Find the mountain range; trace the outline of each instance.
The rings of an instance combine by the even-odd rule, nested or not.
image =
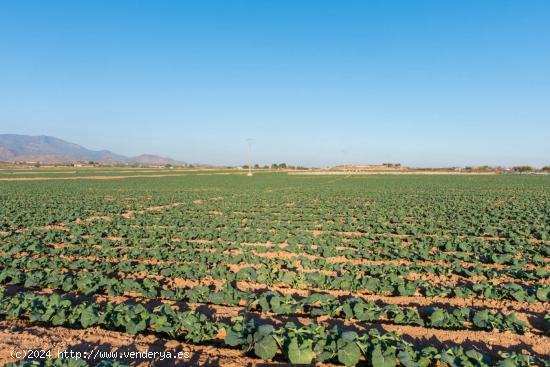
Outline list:
[[[56,137],[46,136],[36,136],[12,134],[0,134],[0,161],[13,162],[67,163],[84,162],[94,161],[100,163],[113,163],[156,165],[163,165],[167,164],[178,165],[184,165],[184,163],[173,159],[150,154],[144,154],[133,157],[129,157],[112,152],[108,150],[91,150],[77,144],[65,141]]]

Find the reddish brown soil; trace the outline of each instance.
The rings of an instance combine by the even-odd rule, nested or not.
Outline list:
[[[240,351],[223,348],[209,347],[199,347],[162,339],[152,335],[144,336],[140,335],[133,337],[127,334],[103,330],[98,328],[91,328],[84,330],[75,330],[59,327],[42,328],[20,321],[0,321],[0,362],[14,361],[7,352],[15,348],[50,349],[56,350],[71,349],[82,352],[94,349],[105,350],[125,350],[125,348],[132,348],[139,351],[150,350],[164,351],[181,350],[195,353],[206,354],[206,360],[199,359],[195,362],[207,363],[213,356],[222,359],[217,362],[223,366],[235,366],[239,363],[253,363],[258,361],[243,356]],[[329,327],[335,325],[361,331],[365,331],[373,327],[385,332],[394,332],[418,346],[435,345],[440,347],[458,343],[464,346],[479,346],[483,352],[495,355],[498,350],[513,350],[546,357],[550,355],[550,338],[529,333],[518,335],[507,332],[459,331],[439,330],[413,326],[379,325],[358,322],[324,318],[313,319],[298,317],[281,317],[268,314],[248,315],[265,322],[281,325],[288,321],[306,325],[315,321]],[[240,313],[243,308],[208,305],[208,310],[218,318],[230,318]],[[191,305],[192,309],[200,308],[204,312],[204,305]],[[158,364],[154,365],[175,365],[173,364]]]
[[[317,237],[325,233],[347,236],[356,237],[372,235],[373,233],[363,232],[352,232],[336,231],[314,230],[309,231],[316,237]],[[461,238],[475,238],[490,241],[503,241],[508,239],[504,237],[486,236],[488,235],[476,236],[468,236],[462,235],[456,237]],[[400,238],[407,239],[405,238],[416,237],[413,235],[407,234],[385,233],[374,233],[374,236],[393,237]],[[450,235],[432,234],[425,234],[429,237],[440,238],[450,238]],[[529,241],[535,243],[539,243],[550,242],[533,238],[529,238]],[[384,224],[390,224],[389,222]]]
[[[40,349],[51,348],[58,350],[69,349],[77,351],[104,350],[171,351],[188,351],[191,359],[180,361],[155,361],[153,365],[206,365],[236,366],[255,365],[259,360],[246,357],[238,350],[213,346],[195,346],[175,341],[165,340],[154,335],[136,336],[93,328],[82,330],[75,330],[59,327],[41,327],[22,321],[0,321],[0,364],[15,360],[9,356],[12,348]],[[496,331],[490,332],[461,330],[451,331],[412,326],[401,326],[386,324],[372,324],[338,319],[276,316],[268,313],[252,313],[248,316],[280,325],[288,321],[304,325],[315,321],[328,326],[340,326],[362,331],[372,328],[387,332],[395,332],[406,340],[420,346],[430,345],[445,346],[452,344],[460,344],[467,348],[476,347],[488,354],[496,355],[498,351],[512,350],[546,357],[550,357],[550,338],[535,330],[522,335]],[[366,300],[417,308],[438,307],[462,307],[485,308],[507,313],[514,311],[522,319],[532,326],[539,322],[544,314],[550,313],[550,305],[540,302],[529,304],[524,302],[413,296],[403,297],[373,295],[343,291],[327,291],[319,289],[294,289],[282,284],[271,286],[248,282],[238,282],[237,286],[244,290],[261,291],[272,290],[289,295],[307,296],[313,292],[326,293],[338,296],[359,296]],[[287,244],[259,243],[243,243],[250,247],[249,252],[257,256],[284,259],[297,265],[299,271],[312,271],[303,269],[297,261],[301,255],[312,260],[322,258],[321,256],[295,253],[285,250]],[[191,287],[199,285],[212,285],[219,288],[225,281],[206,278],[196,281],[187,279],[151,276],[144,272],[127,276],[131,278],[150,277],[164,282],[170,287]],[[243,312],[244,308],[197,304],[189,304],[183,306],[209,313],[216,319],[227,319]],[[410,273],[406,279],[426,279],[434,283],[457,283],[467,280],[473,282],[487,279],[483,277],[437,276],[430,274],[420,274]],[[393,260],[373,261],[365,259],[348,259],[343,256],[323,258],[334,263],[346,262],[354,264],[406,266],[414,263],[405,260]],[[1,179],[6,180],[95,179],[116,179],[121,178],[177,176],[172,175],[125,176],[92,176],[88,177]],[[116,215],[127,219],[151,211],[161,211],[184,203],[172,203],[138,210],[130,210]],[[132,302],[133,298],[141,298],[136,294],[127,294],[126,297],[112,297],[100,295],[93,298],[98,301]],[[79,223],[96,220],[112,220],[112,216],[97,215],[75,221]],[[418,265],[450,265],[448,262],[414,262]],[[490,282],[518,282],[510,277],[499,277]],[[507,265],[481,264],[485,268],[504,269]],[[249,265],[242,263],[230,266],[234,272]],[[145,264],[162,262],[153,259],[137,259]],[[338,234],[346,236],[364,235],[358,232],[343,232]],[[550,279],[537,282],[523,282],[527,284],[550,284]],[[359,251],[345,244],[336,249]],[[42,228],[55,230],[67,228],[60,225]],[[214,241],[198,240],[189,241],[199,244],[206,244]],[[223,215],[221,211],[211,210],[209,214],[213,216]],[[320,237],[325,231],[315,230],[312,235]],[[498,238],[482,236],[483,240],[502,240]],[[152,361],[143,361],[136,365],[151,365]],[[195,200],[193,204],[200,205],[205,204],[202,200]],[[411,236],[387,234],[405,239]],[[536,269],[535,265],[527,265],[525,269]],[[101,258],[107,261],[118,261],[115,259]],[[109,237],[115,241],[122,238]],[[239,253],[243,250],[236,250],[231,253]],[[462,265],[476,265],[469,262]],[[325,273],[335,275],[334,271]],[[216,251],[211,248],[204,251]],[[262,252],[265,247],[268,251]]]
[[[220,348],[213,346],[197,346],[172,340],[167,340],[151,335],[142,335],[132,336],[123,332],[108,331],[97,328],[90,328],[83,330],[76,330],[60,327],[49,327],[31,326],[25,322],[0,321],[0,365],[17,360],[11,356],[11,351],[22,348],[29,349],[51,349],[54,355],[63,350],[78,352],[115,351],[164,352],[169,351],[174,354],[181,352],[189,352],[188,358],[179,360],[140,360],[126,361],[138,366],[187,366],[191,365],[236,367],[247,366],[253,366],[260,360],[247,357],[238,349]]]
[[[542,302],[538,302],[531,304],[526,302],[522,302],[507,300],[493,300],[473,298],[463,299],[455,298],[415,296],[409,297],[373,295],[362,292],[353,292],[345,291],[316,289],[312,288],[307,290],[292,288],[284,284],[271,286],[249,282],[237,282],[245,288],[252,290],[261,289],[265,290],[268,288],[272,290],[276,290],[284,294],[294,294],[302,296],[308,296],[311,292],[328,293],[337,296],[359,296],[367,300],[379,300],[391,304],[413,303],[419,305],[429,306],[434,303],[439,303],[451,306],[485,307],[508,312],[514,311],[523,313],[538,314],[550,312],[550,305]],[[161,281],[165,281],[169,287],[191,287],[199,285],[214,285],[219,288],[225,281],[219,280],[213,280],[208,277],[198,280],[194,280],[179,278],[166,277],[158,275],[153,276],[145,272],[135,274],[124,274],[123,276],[130,278],[137,279],[148,277]],[[156,260],[141,260],[144,262],[156,263]],[[235,265],[235,270],[239,269],[239,265]]]

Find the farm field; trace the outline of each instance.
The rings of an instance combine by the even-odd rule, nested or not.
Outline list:
[[[27,174],[0,172],[0,178],[149,175],[117,179],[0,180],[0,364],[36,365],[13,357],[14,348],[51,350],[50,365],[69,365],[56,352],[64,349],[95,355],[73,365],[118,365],[112,360],[131,365],[215,365],[225,366],[305,364],[388,367],[399,366],[550,366],[550,177],[510,175],[480,176],[411,175],[327,176],[258,173],[251,177],[219,171],[186,171],[155,178],[155,172],[123,171]],[[185,358],[113,358],[112,352],[185,352]]]
[[[87,168],[65,167],[39,167],[37,168],[0,168],[0,181],[18,181],[41,180],[76,179],[84,178],[93,179],[115,179],[130,178],[153,177],[180,176],[188,174],[199,175],[226,174],[246,174],[245,170],[225,169],[205,169],[183,168],[157,168],[109,167],[91,167]]]

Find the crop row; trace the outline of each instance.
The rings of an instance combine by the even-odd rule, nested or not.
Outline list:
[[[549,300],[550,294],[550,286],[544,285],[528,286],[515,283],[500,284],[496,285],[485,281],[475,283],[453,284],[436,284],[422,279],[418,280],[407,280],[393,274],[372,276],[365,276],[361,274],[344,273],[337,275],[327,275],[320,272],[299,272],[291,270],[262,267],[258,268],[250,267],[245,267],[236,272],[226,265],[210,266],[206,264],[188,263],[147,265],[143,264],[134,265],[130,262],[119,263],[112,266],[111,270],[104,273],[96,270],[100,267],[95,263],[80,262],[78,270],[86,269],[91,273],[84,273],[79,276],[91,278],[90,283],[98,287],[103,283],[96,278],[102,278],[111,273],[123,272],[127,274],[141,273],[145,270],[151,275],[159,275],[165,277],[199,280],[208,277],[212,279],[232,281],[248,281],[268,285],[282,285],[293,288],[313,288],[327,290],[339,290],[361,292],[380,295],[386,295],[411,296],[420,294],[430,297],[434,296],[467,298],[480,297],[491,299],[506,299],[524,302],[545,302]],[[35,272],[31,275],[12,267],[14,259],[4,258],[4,267],[0,275],[0,281],[23,283],[29,278],[38,277],[36,281],[37,286],[41,281],[40,272]],[[29,268],[46,268],[60,272],[68,267],[69,260],[47,258],[43,264],[31,262]],[[27,261],[22,258],[17,262],[27,271]],[[71,276],[65,273],[64,277],[70,280]]]
[[[165,303],[151,311],[141,305],[116,304],[109,302],[102,306],[85,302],[77,304],[58,295],[36,295],[32,293],[22,293],[6,296],[0,291],[0,314],[10,318],[21,318],[44,324],[83,328],[95,326],[111,330],[122,330],[130,334],[156,332],[170,338],[179,339],[196,344],[213,341],[219,338],[219,330],[225,330],[224,344],[231,347],[240,346],[245,351],[254,351],[255,355],[265,360],[272,360],[280,351],[280,357],[296,364],[336,360],[349,367],[358,363],[363,356],[375,367],[397,366],[429,366],[438,361],[449,366],[459,365],[466,366],[488,366],[498,363],[502,366],[550,365],[548,361],[541,361],[537,357],[515,354],[503,354],[499,362],[493,361],[481,353],[474,350],[465,351],[460,347],[453,347],[441,351],[433,347],[419,349],[392,333],[380,334],[374,330],[361,334],[336,328],[328,330],[320,325],[313,324],[302,327],[289,323],[278,329],[269,324],[259,324],[253,320],[247,321],[242,317],[234,318],[230,324],[210,321],[206,315],[194,311],[178,312]]]
[[[548,262],[543,262],[536,269],[530,270],[525,268],[525,261],[514,258],[514,264],[498,269],[493,269],[478,265],[464,265],[457,259],[445,266],[439,265],[420,266],[413,263],[407,268],[399,267],[391,264],[383,265],[375,265],[353,264],[347,261],[334,262],[319,256],[302,256],[305,252],[287,245],[283,248],[276,246],[271,247],[222,243],[206,244],[198,245],[192,242],[168,242],[155,240],[124,245],[120,243],[100,238],[89,238],[85,244],[80,245],[76,243],[61,247],[52,247],[44,243],[45,239],[40,240],[34,237],[16,235],[5,238],[9,241],[2,246],[5,253],[16,254],[22,252],[36,254],[46,254],[54,256],[66,255],[75,256],[88,256],[118,258],[123,257],[133,259],[154,259],[160,261],[198,261],[209,264],[245,262],[251,264],[264,264],[268,266],[279,265],[288,265],[289,260],[299,260],[302,266],[307,269],[346,272],[357,274],[373,275],[393,273],[405,274],[426,272],[442,275],[455,274],[461,276],[481,275],[488,278],[507,276],[522,280],[534,280],[548,278],[550,273],[544,266]],[[264,252],[281,251],[296,255],[296,259],[279,259],[262,256]],[[242,254],[234,254],[235,250]]]
[[[255,264],[264,264],[270,268],[276,265],[287,266],[291,265],[284,259],[272,259],[248,253],[238,254],[219,253],[208,251],[197,251],[192,244],[185,244],[178,243],[145,249],[141,246],[112,250],[94,247],[84,248],[77,246],[72,247],[52,248],[44,246],[39,240],[33,239],[20,244],[5,244],[6,252],[12,254],[22,252],[37,254],[46,253],[57,256],[67,254],[73,256],[84,256],[93,254],[97,256],[126,257],[138,259],[143,258],[151,258],[157,260],[165,260],[187,262],[201,262],[205,266],[216,265],[221,262],[236,263],[243,262]],[[368,265],[344,263],[332,263],[322,259],[311,260],[304,257],[298,257],[304,267],[308,269],[323,269],[356,274],[377,276],[396,273],[404,275],[414,272],[420,273],[425,271],[432,272],[438,275],[453,273],[461,276],[482,275],[490,278],[501,276],[514,276],[521,279],[541,279],[548,278],[550,272],[543,267],[533,270],[526,270],[521,267],[510,267],[504,270],[488,269],[478,266],[464,266],[460,264],[456,264],[446,267],[436,265],[430,266],[423,266],[413,265],[405,269],[392,264],[384,265]],[[229,249],[243,249],[238,246],[229,246]],[[164,264],[166,268],[170,264]]]
[[[288,244],[288,250],[294,252],[298,251],[317,256],[344,256],[351,259],[391,260],[396,259],[405,259],[411,261],[462,261],[511,265],[523,263],[542,264],[545,257],[550,257],[550,243],[537,243],[523,239],[487,240],[473,237],[445,237],[439,238],[432,236],[407,237],[405,243],[403,238],[368,234],[350,239],[340,238],[332,233],[315,237],[308,232],[300,230],[296,233],[285,233],[274,237],[270,229],[265,229],[266,237],[255,238],[252,234],[263,231],[256,227],[238,228],[235,232],[247,234],[248,238],[236,239],[217,227],[211,230],[205,230],[205,226],[193,228],[177,227],[173,230],[166,228],[147,227],[147,222],[136,224],[133,219],[125,219],[121,222],[91,223],[69,226],[67,231],[58,230],[48,231],[42,235],[47,241],[85,243],[91,238],[95,241],[111,236],[123,239],[122,244],[134,244],[145,240],[151,244],[166,242],[176,238],[183,240],[202,240],[232,242],[263,243],[267,242]],[[28,235],[33,236],[45,231],[29,231]]]
[[[525,332],[527,325],[512,314],[493,313],[486,310],[475,311],[468,308],[457,308],[450,311],[436,308],[420,313],[416,310],[393,305],[379,306],[372,302],[367,302],[360,298],[338,298],[325,294],[314,294],[306,298],[298,299],[273,292],[266,292],[259,295],[253,292],[244,292],[227,283],[218,291],[212,291],[208,287],[178,288],[164,288],[158,281],[146,278],[142,281],[128,279],[108,278],[92,273],[79,273],[72,276],[68,274],[58,274],[39,270],[24,272],[5,270],[0,274],[0,284],[21,285],[26,287],[59,289],[65,292],[77,291],[86,295],[99,294],[107,294],[113,296],[119,296],[127,294],[139,294],[146,298],[153,299],[160,297],[171,300],[195,303],[209,303],[233,306],[244,305],[250,310],[286,315],[299,313],[314,317],[322,315],[371,322],[386,322],[398,324],[424,325],[428,327],[452,329],[507,330],[521,334]]]
[[[442,177],[356,177],[330,185],[328,177],[305,178],[266,174],[254,178],[253,184],[241,177],[221,177],[189,176],[179,179],[166,179],[161,183],[154,179],[136,179],[119,182],[57,182],[41,186],[34,183],[2,183],[0,217],[0,228],[69,223],[75,219],[89,216],[121,213],[126,210],[177,202],[187,203],[181,207],[161,213],[139,215],[136,224],[141,224],[139,220],[160,225],[182,226],[190,222],[198,228],[207,228],[225,224],[235,238],[248,236],[241,230],[244,218],[252,226],[259,228],[277,228],[285,231],[302,228],[352,232],[360,230],[369,233],[451,234],[473,236],[486,235],[510,238],[550,238],[547,209],[550,205],[547,178],[496,177],[492,178]],[[221,213],[220,218],[210,215],[211,210]],[[220,196],[222,200],[209,200]],[[193,204],[197,200],[201,200],[201,204]]]

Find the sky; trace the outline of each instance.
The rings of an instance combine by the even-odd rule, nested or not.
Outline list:
[[[251,139],[252,162],[263,164],[275,162],[313,166],[398,162],[411,166],[520,165],[550,165],[550,2],[546,0],[455,0],[367,0],[357,1],[291,0],[112,1],[0,0],[0,133],[50,135],[95,149],[108,149],[126,155],[153,153],[189,162],[233,165],[247,163],[247,139]]]

